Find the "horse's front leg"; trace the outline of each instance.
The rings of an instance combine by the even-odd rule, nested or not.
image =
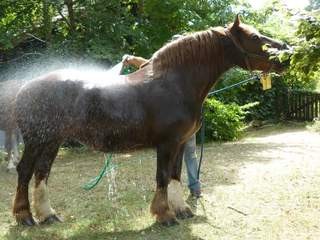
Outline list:
[[[181,176],[182,166],[184,151],[184,145],[180,147],[180,148],[176,158],[176,161],[174,161],[173,169],[171,175],[171,180],[168,187],[168,200],[170,208],[175,212],[177,218],[182,219],[190,218],[194,216],[189,206],[185,201],[183,197],[183,191],[181,183]]]
[[[157,187],[155,195],[151,204],[151,213],[156,216],[157,221],[167,226],[173,225],[177,223],[175,212],[169,207],[168,198],[168,185],[171,178],[172,168],[177,155],[179,150],[179,144],[170,142],[170,143],[161,144],[157,148],[157,171],[156,175]]]
[[[57,215],[55,211],[51,206],[47,184],[52,165],[58,152],[60,144],[60,141],[54,140],[55,141],[48,142],[45,146],[42,153],[40,158],[36,161],[34,171],[35,183],[33,191],[33,207],[35,211],[36,216],[40,223],[41,224],[50,224],[56,222],[63,222]]]

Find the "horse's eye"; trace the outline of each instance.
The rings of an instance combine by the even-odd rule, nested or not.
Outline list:
[[[252,39],[256,41],[260,39],[258,35],[254,35],[253,34]]]

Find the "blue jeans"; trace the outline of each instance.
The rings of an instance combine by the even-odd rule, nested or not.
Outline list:
[[[191,192],[192,191],[196,191],[200,190],[200,183],[198,179],[197,178],[198,164],[196,152],[196,136],[195,134],[186,142],[185,146],[184,155],[184,160],[186,165],[188,180],[188,186]]]

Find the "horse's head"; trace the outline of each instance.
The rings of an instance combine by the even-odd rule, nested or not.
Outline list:
[[[250,70],[259,70],[265,72],[275,71],[276,72],[282,72],[284,69],[286,64],[282,63],[275,59],[270,59],[272,53],[267,49],[272,49],[276,51],[288,49],[288,46],[284,43],[260,34],[257,30],[250,26],[241,23],[239,15],[237,15],[235,21],[229,27],[225,29],[226,35],[230,38],[237,49],[237,51],[239,54],[238,60],[236,64],[243,68]]]

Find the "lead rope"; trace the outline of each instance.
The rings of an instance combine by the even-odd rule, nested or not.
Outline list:
[[[202,106],[201,111],[201,122],[200,137],[201,143],[200,152],[199,163],[197,171],[197,179],[199,182],[200,178],[200,175],[201,167],[203,159],[204,146],[205,134],[205,127],[204,110],[204,106]],[[258,75],[256,75],[252,77],[239,82],[240,83],[233,84],[229,86],[213,91],[208,93],[207,97],[209,97],[217,94],[218,93],[237,87],[252,81],[260,81],[260,76]]]
[[[201,112],[201,130],[200,135],[201,133],[200,137],[201,143],[199,163],[197,171],[197,179],[199,182],[200,178],[200,172],[203,156],[204,145],[205,131],[205,126],[204,115],[203,111],[204,107],[202,105]]]

